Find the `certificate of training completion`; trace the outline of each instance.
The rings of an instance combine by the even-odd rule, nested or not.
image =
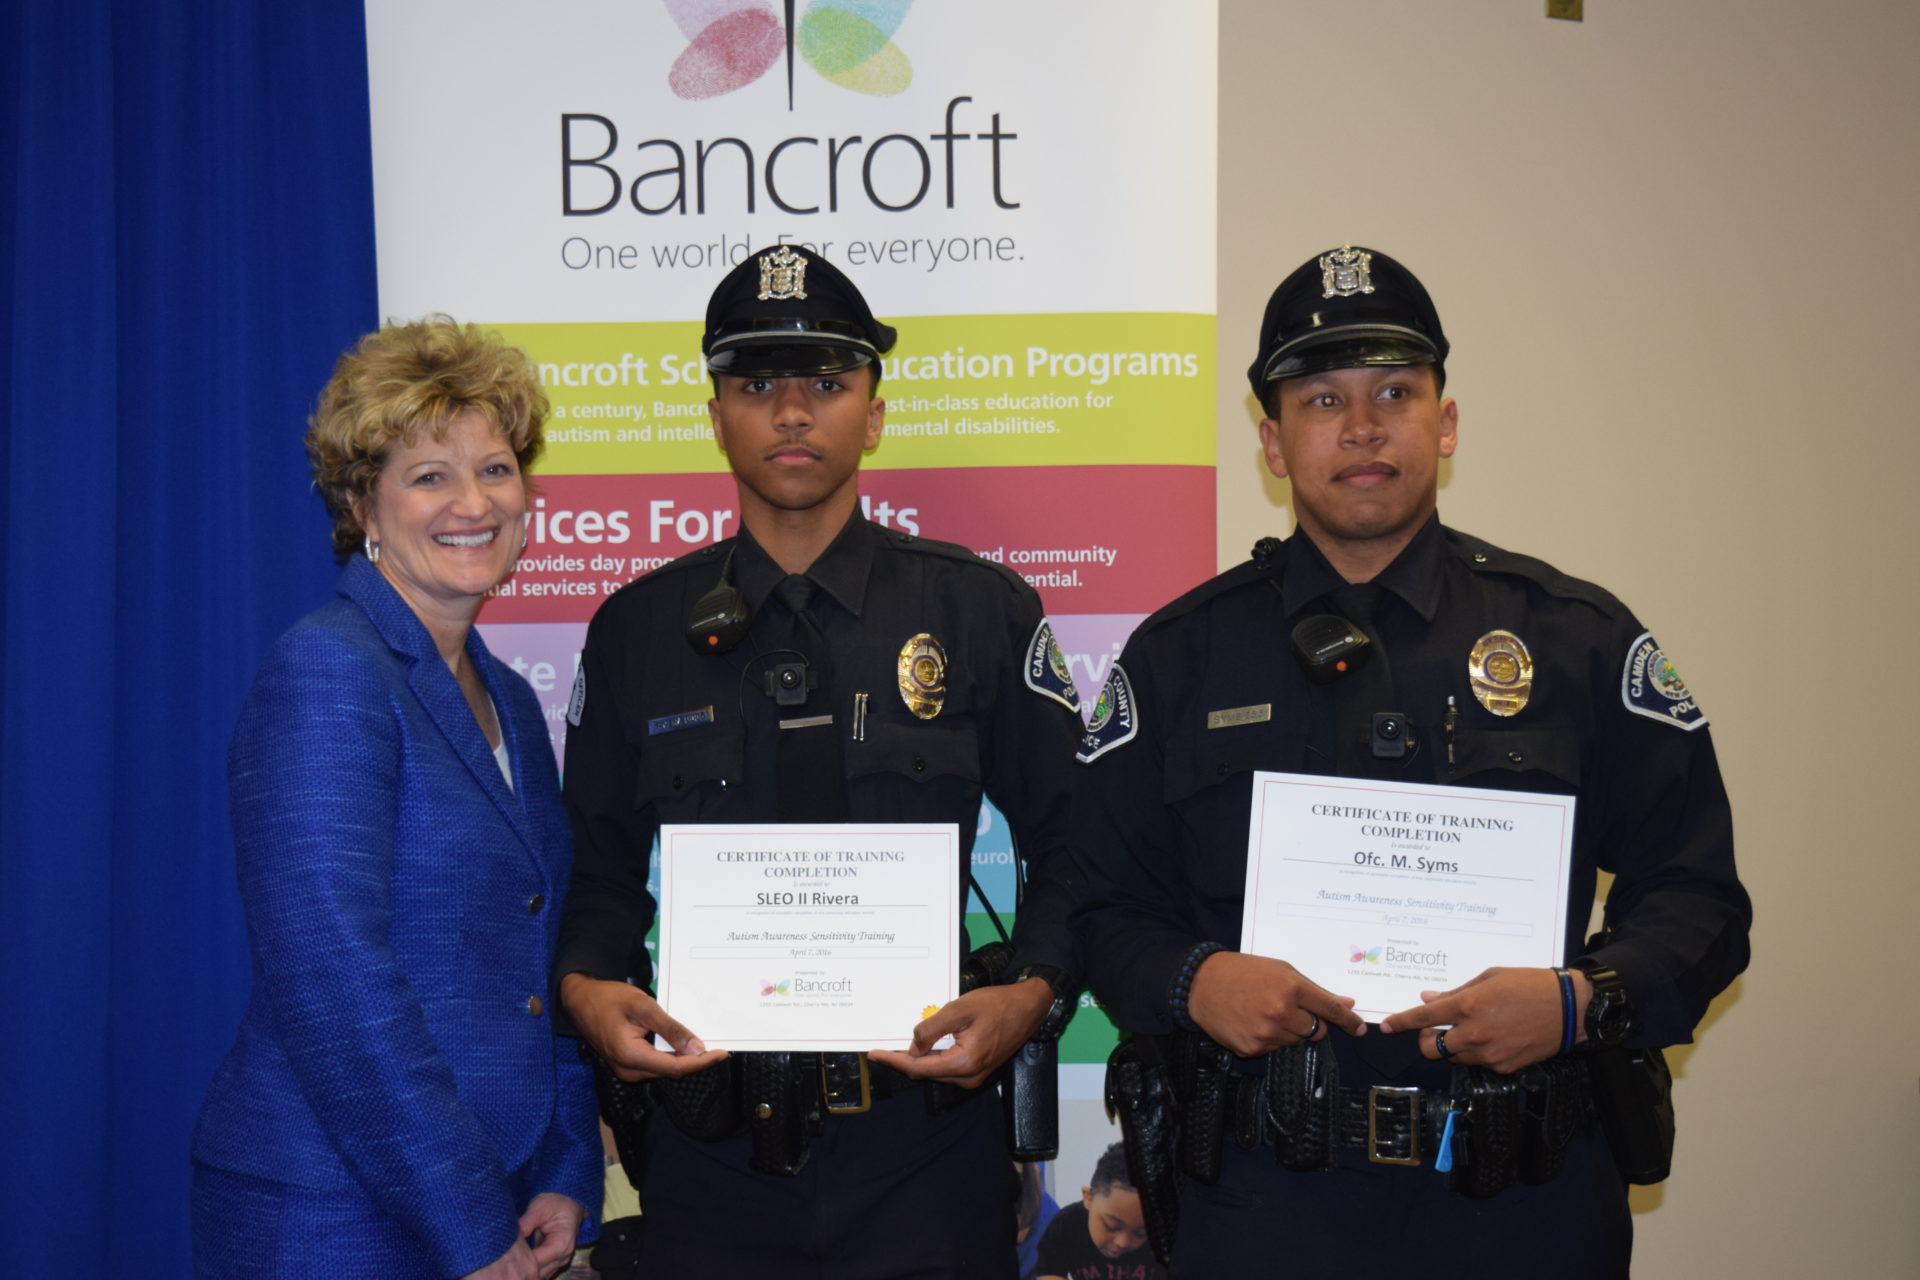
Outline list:
[[[1356,998],[1356,1011],[1369,1023],[1421,1004],[1421,991],[1452,989],[1494,966],[1552,967],[1562,964],[1575,802],[1568,796],[1262,772],[1254,775],[1241,950],[1285,960],[1328,991]]]
[[[960,843],[956,824],[828,824],[664,825],[660,830],[659,1001],[668,1012],[714,1049],[779,1051],[854,1051],[909,1048],[913,1026],[958,994]]]

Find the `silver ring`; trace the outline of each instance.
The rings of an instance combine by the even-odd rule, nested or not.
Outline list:
[[[1451,1028],[1442,1028],[1437,1032],[1435,1040],[1435,1048],[1441,1059],[1450,1060],[1454,1054],[1447,1049],[1446,1042],[1447,1031]]]
[[[1322,1020],[1318,1014],[1310,1014],[1312,1021],[1310,1028],[1301,1037],[1302,1042],[1312,1041],[1322,1028]]]

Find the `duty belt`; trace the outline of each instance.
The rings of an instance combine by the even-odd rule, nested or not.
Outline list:
[[[1454,1067],[1446,1088],[1339,1084],[1332,1054],[1319,1044],[1280,1049],[1269,1056],[1262,1075],[1229,1071],[1229,1056],[1202,1046],[1194,1053],[1186,1089],[1175,1085],[1182,1102],[1180,1160],[1189,1175],[1202,1182],[1218,1176],[1219,1140],[1229,1136],[1245,1151],[1272,1142],[1279,1163],[1301,1171],[1336,1168],[1338,1150],[1359,1151],[1372,1163],[1416,1167],[1430,1164],[1448,1173],[1450,1188],[1472,1196],[1489,1196],[1516,1182],[1540,1183],[1558,1174],[1568,1143],[1591,1112],[1585,1065],[1570,1057],[1554,1058],[1506,1076],[1478,1067]]]
[[[1445,1089],[1392,1085],[1342,1086],[1333,1053],[1324,1044],[1289,1045],[1254,1063],[1241,1062],[1220,1045],[1196,1033],[1124,1038],[1108,1060],[1106,1105],[1125,1135],[1129,1170],[1156,1257],[1169,1260],[1180,1217],[1180,1177],[1205,1185],[1218,1183],[1227,1140],[1249,1153],[1270,1142],[1280,1165],[1299,1171],[1336,1169],[1342,1151],[1360,1151],[1374,1164],[1421,1168],[1431,1163],[1451,1191],[1471,1197],[1490,1197],[1516,1182],[1542,1183],[1557,1175],[1574,1136],[1593,1112],[1586,1063],[1564,1055],[1505,1076],[1477,1067],[1453,1066]]]

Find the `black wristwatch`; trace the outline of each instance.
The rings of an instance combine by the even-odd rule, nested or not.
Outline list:
[[[1587,1047],[1595,1049],[1615,1047],[1624,1043],[1637,1029],[1637,1021],[1632,1005],[1620,976],[1612,968],[1590,963],[1577,965],[1588,977],[1592,990],[1592,996],[1584,1020]]]
[[[1028,964],[1016,971],[1010,979],[1010,984],[1018,984],[1032,978],[1039,978],[1046,982],[1054,997],[1048,1010],[1033,1038],[1040,1041],[1054,1040],[1060,1035],[1073,1012],[1077,1002],[1077,988],[1065,971],[1057,966],[1042,964]]]

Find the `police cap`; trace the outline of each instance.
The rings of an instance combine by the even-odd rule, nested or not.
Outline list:
[[[1428,292],[1411,272],[1384,253],[1348,245],[1323,253],[1292,272],[1273,292],[1263,318],[1258,355],[1247,373],[1255,396],[1265,403],[1267,388],[1276,381],[1337,368],[1426,364],[1443,366],[1450,348]]]
[[[896,330],[877,321],[857,287],[821,255],[789,244],[761,251],[741,262],[721,282],[709,300],[702,345],[709,369],[720,374],[753,377],[785,377],[844,372],[867,364],[894,346]]]

